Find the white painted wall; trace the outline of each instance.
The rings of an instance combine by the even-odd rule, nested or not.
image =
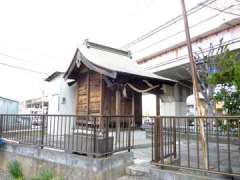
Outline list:
[[[67,82],[61,77],[59,77],[50,82],[49,81],[48,92],[49,109],[48,112],[50,114],[58,114],[71,115],[75,115],[76,113],[76,85],[70,86],[68,86]],[[62,100],[65,99],[65,101]]]
[[[185,102],[175,102],[177,101],[169,102],[162,102],[161,100],[160,105],[160,114],[164,116],[185,116],[187,111],[187,107]]]
[[[143,94],[142,97],[142,112],[143,116],[155,116],[156,114],[156,96],[151,94]]]
[[[171,97],[173,98],[168,98],[173,100],[165,101],[161,100],[160,101],[160,114],[164,116],[185,116],[187,112],[187,106],[185,101],[180,101],[174,100],[175,98]],[[142,97],[142,105],[143,115],[148,116],[148,115],[152,116],[156,115],[156,96],[151,94],[143,94]],[[179,95],[179,94],[175,94],[175,96],[180,96]],[[182,98],[176,97],[178,98],[176,99],[180,99]],[[184,96],[186,96],[185,94]]]
[[[68,86],[67,82],[61,77],[59,77],[49,82],[47,90],[48,98],[49,105],[48,114],[65,115],[76,115],[76,85],[70,86]],[[48,122],[48,134],[54,135],[58,135],[63,134],[63,133],[68,134],[72,133],[72,131],[74,124],[74,118],[76,117],[71,116],[67,116],[59,118],[57,116],[52,118],[49,117]]]

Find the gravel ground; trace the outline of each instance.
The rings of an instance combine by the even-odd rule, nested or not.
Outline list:
[[[12,179],[9,174],[8,172],[0,170],[0,180],[11,180]]]

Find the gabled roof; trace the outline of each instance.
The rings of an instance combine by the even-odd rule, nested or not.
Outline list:
[[[50,75],[46,78],[44,80],[48,82],[49,82],[56,78],[57,77],[58,77],[63,74],[65,73],[62,72],[56,71]]]
[[[77,49],[73,59],[68,69],[64,75],[65,80],[71,78],[71,74],[79,68],[83,64],[88,68],[99,73],[114,79],[116,79],[119,74],[132,75],[137,76],[143,78],[148,78],[168,83],[175,83],[176,81],[156,75],[148,71],[143,69],[133,60],[131,58],[130,52],[125,51],[109,47],[94,43],[90,42],[86,40],[83,45],[80,45]]]
[[[0,99],[14,102],[19,103],[17,100],[15,100],[8,98],[0,96]]]

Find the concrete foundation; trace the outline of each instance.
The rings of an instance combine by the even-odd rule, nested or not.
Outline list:
[[[77,134],[73,134],[75,135],[66,135],[64,136],[64,140],[65,146],[68,151],[85,153],[87,154],[94,153],[98,156],[102,156],[102,155],[113,151],[113,137],[109,137],[108,139],[100,136],[96,136],[95,141],[95,143],[93,137],[85,135]],[[96,145],[94,148],[94,144]]]
[[[7,170],[8,164],[14,160],[18,160],[22,164],[23,170],[25,175],[30,178],[38,174],[41,169],[50,169],[56,174],[64,177],[64,179],[75,180],[113,180],[124,175],[126,167],[132,164],[133,160],[133,153],[129,152],[118,153],[108,157],[102,158],[94,158],[83,156],[76,155],[58,151],[45,149],[39,149],[38,147],[15,144],[8,144],[0,148],[0,170]]]

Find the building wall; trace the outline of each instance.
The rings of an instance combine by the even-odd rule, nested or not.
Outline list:
[[[95,115],[100,115],[101,113],[101,82],[102,82],[100,74],[92,71],[90,71],[83,74],[81,74],[81,76],[78,81],[77,100],[77,114],[80,115],[88,115],[86,114]]]
[[[187,112],[186,98],[191,94],[191,91],[187,88],[179,85],[175,85],[174,87],[169,86],[164,88],[165,95],[161,95],[160,106],[160,115],[165,116],[185,116]],[[143,94],[142,101],[143,111],[143,115],[156,115],[156,96],[151,94]]]
[[[76,115],[76,97],[77,85],[75,84],[71,86],[68,86],[67,82],[61,77],[59,77],[49,82],[47,90],[48,102],[49,105],[48,114],[65,115]],[[75,117],[71,116],[70,118],[70,116],[66,118],[54,118],[56,119],[50,118],[48,120],[48,134],[57,135],[61,132],[65,132],[67,134],[71,134],[72,132],[72,128],[74,127],[74,123]],[[65,130],[63,126],[59,125],[62,124],[66,125],[66,127],[70,127]],[[58,126],[54,128],[52,127],[57,124],[58,124]]]
[[[47,92],[48,99],[49,105],[48,114],[56,114],[75,115],[76,113],[76,84],[72,85],[73,86],[68,86],[67,82],[61,77],[59,77],[54,80],[50,82],[49,81]]]
[[[18,114],[19,110],[19,102],[8,99],[1,97],[0,98],[0,114]]]
[[[71,85],[73,86],[68,86],[68,85],[64,79],[61,79],[60,88],[60,103],[59,101],[60,107],[59,105],[60,114],[66,114],[75,115],[76,113],[76,94],[77,84]]]

